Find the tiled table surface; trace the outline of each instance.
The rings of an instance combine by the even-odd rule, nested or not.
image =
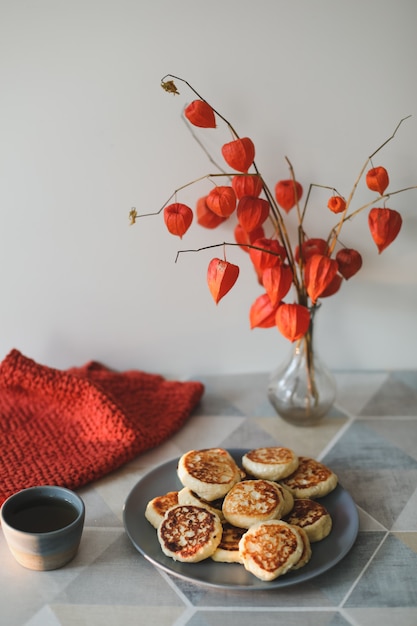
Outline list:
[[[79,552],[75,560],[63,569],[50,572],[33,572],[20,567],[10,555],[0,532],[0,624],[7,626],[137,625],[142,624],[189,626],[239,625],[334,626],[417,626],[417,372],[338,372],[338,400],[331,414],[316,428],[299,428],[288,425],[274,414],[265,396],[266,377],[259,374],[200,378],[207,388],[202,403],[183,429],[162,446],[143,455],[114,473],[79,491],[86,503],[86,524]],[[349,554],[330,571],[297,586],[255,592],[222,590],[192,584],[159,571],[135,550],[124,531],[122,515],[124,502],[137,481],[151,468],[192,448],[216,446],[242,448],[279,444],[291,447],[299,453],[321,459],[337,473],[341,483],[350,493],[358,506],[360,521],[359,537]]]

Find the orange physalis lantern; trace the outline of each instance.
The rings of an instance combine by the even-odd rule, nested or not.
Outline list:
[[[249,233],[247,233],[241,225],[237,224],[234,230],[234,235],[236,243],[238,243],[245,252],[249,252],[248,244],[251,245],[258,239],[263,238],[265,235],[263,227],[257,228]]]
[[[329,200],[327,205],[330,210],[334,213],[341,213],[345,211],[346,207],[346,201],[340,196],[332,196]]]
[[[237,207],[237,217],[239,222],[246,232],[251,232],[263,224],[266,220],[268,218],[270,206],[267,200],[252,196],[243,196],[239,201]]]
[[[277,305],[287,294],[292,284],[293,278],[293,274],[289,265],[283,263],[273,267],[265,269],[262,275],[262,283],[271,301],[271,305]]]
[[[239,274],[239,267],[228,262],[214,257],[209,263],[207,275],[207,280],[210,291],[216,303],[216,304],[228,293],[235,283]]]
[[[223,157],[228,165],[234,169],[240,172],[246,173],[254,161],[255,153],[254,145],[251,139],[247,137],[233,140],[233,141],[223,145],[222,150]]]
[[[348,248],[343,248],[337,252],[336,256],[336,260],[338,264],[339,272],[343,277],[343,278],[347,280],[357,273],[360,269],[362,265],[362,256],[357,250]]]
[[[388,186],[389,182],[389,178],[387,170],[384,167],[380,166],[379,167],[373,168],[368,171],[366,175],[366,183],[369,189],[377,192],[382,195]]]
[[[302,256],[303,261],[306,262],[308,258],[315,254],[321,254],[325,255],[328,249],[328,245],[326,240],[319,238],[311,238],[304,241],[301,246]],[[295,259],[298,264],[300,257],[299,246],[297,246],[295,250]]]
[[[387,208],[374,208],[369,212],[368,219],[368,223],[372,237],[377,246],[379,253],[381,253],[386,247],[392,243],[397,236],[402,226],[402,217],[397,211]]]
[[[218,186],[212,189],[206,198],[207,205],[211,211],[222,217],[228,217],[232,214],[236,207],[236,196],[232,186]]]
[[[256,240],[252,244],[257,247],[249,249],[249,254],[252,262],[258,272],[262,272],[267,268],[281,263],[286,257],[286,253],[284,247],[276,240],[264,237]]]
[[[274,327],[276,323],[275,318],[277,310],[277,306],[272,304],[270,298],[267,293],[265,293],[255,299],[250,309],[250,328],[270,328]]]
[[[236,194],[237,200],[245,196],[254,196],[258,197],[263,189],[263,184],[261,178],[256,174],[252,175],[237,175],[232,178],[232,186]]]
[[[308,259],[305,266],[305,283],[307,292],[313,303],[315,303],[322,294],[329,286],[338,271],[338,265],[337,261],[321,254],[316,254]]]
[[[310,322],[310,313],[307,307],[296,303],[288,304],[285,303],[280,305],[276,313],[276,325],[283,336],[291,341],[296,341],[304,336],[308,330]]]
[[[282,180],[277,183],[275,187],[275,196],[278,203],[286,212],[289,212],[301,198],[303,191],[301,184],[296,181],[291,180]]]
[[[165,223],[170,233],[177,236],[182,237],[191,225],[193,218],[193,213],[190,207],[184,204],[178,203],[174,203],[164,208],[164,217]]]
[[[215,128],[216,126],[215,115],[213,110],[210,105],[206,102],[201,100],[195,100],[188,105],[184,110],[184,114],[190,123],[198,127],[207,128]]]
[[[338,292],[341,286],[343,278],[340,274],[336,274],[330,283],[322,293],[321,292],[320,298],[329,297],[333,295],[337,292]]]
[[[218,215],[212,211],[207,205],[206,201],[206,197],[202,197],[197,201],[196,208],[197,221],[200,226],[210,229],[214,229],[226,220],[227,218]]]

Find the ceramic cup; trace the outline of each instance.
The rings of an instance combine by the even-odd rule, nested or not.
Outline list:
[[[26,568],[34,570],[51,570],[59,568],[68,563],[77,553],[84,525],[85,507],[81,498],[69,489],[57,486],[36,486],[19,491],[8,498],[2,505],[0,514],[1,524],[9,549],[19,563]]]

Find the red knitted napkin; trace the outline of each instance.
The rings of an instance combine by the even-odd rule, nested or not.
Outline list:
[[[10,495],[20,489],[41,484],[55,484],[74,489],[101,477],[131,460],[140,453],[158,445],[180,429],[200,400],[204,390],[202,383],[169,381],[158,375],[137,371],[115,372],[96,362],[91,362],[82,367],[62,371],[39,364],[13,349],[0,365],[0,505]]]

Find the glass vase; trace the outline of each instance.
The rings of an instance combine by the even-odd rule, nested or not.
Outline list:
[[[309,426],[317,424],[328,412],[334,403],[336,395],[336,385],[334,377],[320,359],[315,349],[313,340],[314,320],[314,313],[312,312],[309,330],[302,338],[294,342],[289,356],[283,365],[273,372],[270,378],[268,389],[268,398],[278,414],[286,421],[292,424],[302,426]]]

